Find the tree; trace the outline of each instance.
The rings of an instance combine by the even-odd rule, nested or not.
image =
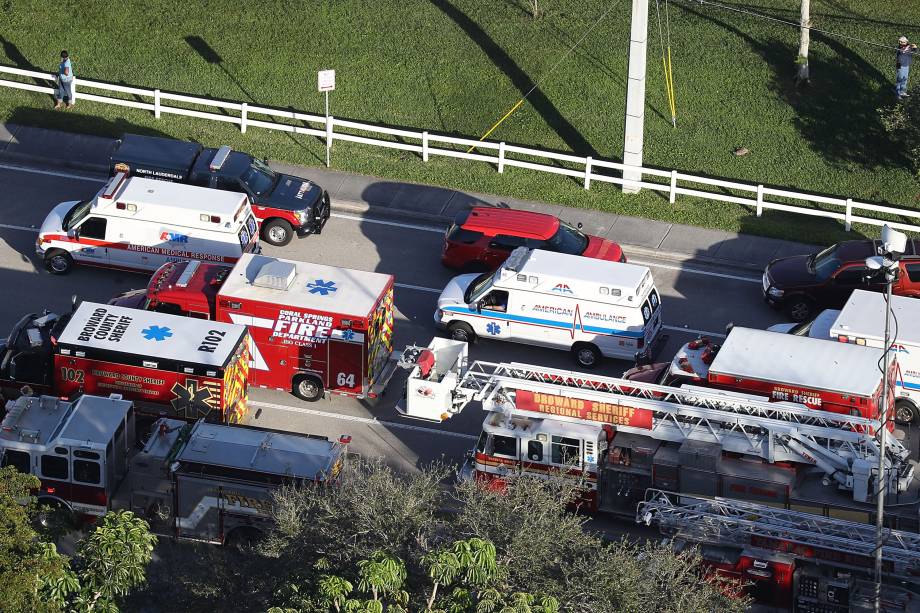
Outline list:
[[[52,544],[41,541],[30,523],[30,515],[35,509],[30,493],[40,485],[37,477],[20,473],[11,466],[0,469],[0,602],[4,611],[11,613],[57,611],[62,609],[67,598],[76,587],[73,575],[69,571],[67,559],[60,555]],[[21,501],[29,501],[26,506]]]
[[[99,525],[87,538],[80,542],[76,564],[81,586],[80,592],[74,600],[74,605],[78,610],[91,611],[117,611],[116,599],[126,594],[133,588],[144,583],[146,566],[150,561],[157,538],[150,533],[147,522],[128,511],[110,512],[103,517]]]

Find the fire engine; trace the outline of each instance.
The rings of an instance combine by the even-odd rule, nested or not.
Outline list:
[[[149,521],[154,532],[172,537],[218,544],[254,536],[253,531],[262,531],[270,520],[273,491],[283,484],[325,483],[335,478],[344,460],[349,436],[333,442],[324,437],[280,432],[246,426],[213,424],[200,420],[193,424],[169,418],[158,419],[141,451],[135,445],[134,411],[132,403],[115,394],[108,397],[84,395],[72,403],[52,396],[23,396],[7,403],[7,413],[0,426],[0,463],[37,476],[41,483],[37,496],[39,502],[91,519],[116,509],[129,509]]]
[[[873,434],[879,422],[857,415],[817,410],[802,404],[714,389],[689,386],[678,388],[516,363],[468,362],[465,347],[456,341],[439,338],[427,348],[408,348],[400,363],[410,369],[402,413],[411,417],[439,421],[450,418],[472,401],[480,402],[486,413],[481,435],[468,465],[470,474],[481,481],[500,483],[510,473],[534,474],[571,473],[585,479],[585,508],[630,516],[648,488],[764,502],[779,507],[870,522],[875,490],[885,489],[891,509],[885,514],[893,527],[920,529],[920,492],[908,451],[894,436],[881,449]],[[887,469],[881,479],[874,473],[881,453]]]
[[[391,361],[393,334],[393,277],[389,275],[246,254],[231,268],[197,261],[166,263],[152,277],[146,290],[129,292],[112,300],[112,304],[249,326],[253,341],[248,379],[252,385],[292,392],[303,400],[316,401],[326,392],[374,398],[386,384],[396,367]]]
[[[760,395],[772,401],[789,401],[825,411],[861,416],[873,420],[878,419],[884,379],[879,368],[883,351],[879,348],[839,343],[829,343],[822,339],[737,327],[732,327],[721,347],[702,337],[684,345],[671,362],[634,368],[623,375],[625,379],[679,386],[686,383]],[[892,359],[889,371],[888,406],[894,408],[898,366]]]
[[[680,549],[689,544],[698,545],[709,573],[741,580],[747,593],[762,603],[800,612],[839,613],[874,610],[874,580],[875,528],[864,524],[736,500],[679,495],[658,490],[649,490],[637,507],[636,522],[657,526]],[[920,577],[920,534],[889,529],[882,550],[883,566],[882,611],[897,612],[920,611],[920,597],[915,590]]]
[[[4,396],[12,398],[27,390],[67,397],[83,394],[107,394],[115,392],[136,403],[139,412],[155,416],[166,415],[191,420],[203,417],[211,422],[241,423],[247,412],[247,380],[250,340],[245,326],[199,320],[83,301],[70,313],[61,316],[51,313],[26,315],[16,324],[5,343],[0,343],[0,377]]]

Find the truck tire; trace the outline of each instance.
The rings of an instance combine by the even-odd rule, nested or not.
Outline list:
[[[805,296],[796,296],[789,299],[785,306],[785,310],[787,315],[792,321],[801,322],[807,321],[814,313],[814,302]]]
[[[285,246],[292,240],[294,232],[291,224],[284,220],[275,218],[277,219],[271,219],[262,225],[261,231],[262,239],[272,245],[277,246]]]
[[[73,260],[68,252],[58,249],[49,251],[45,256],[44,261],[45,267],[50,273],[58,275],[64,275],[70,272],[73,266]]]
[[[587,369],[592,369],[597,367],[600,363],[602,359],[602,355],[599,349],[594,345],[590,343],[576,343],[572,348],[572,354],[575,361],[580,367]]]
[[[469,343],[473,343],[476,339],[476,335],[472,328],[468,324],[461,322],[452,322],[447,328],[449,336],[452,340]]]
[[[320,379],[314,375],[296,375],[292,382],[292,393],[299,398],[308,402],[315,402],[324,396],[324,388]]]
[[[225,545],[240,552],[246,553],[252,551],[262,537],[262,533],[259,529],[249,526],[243,526],[234,529],[229,533],[225,540]]]
[[[920,415],[918,415],[918,409],[913,403],[905,399],[898,399],[895,404],[895,422],[900,425],[909,425],[920,424]]]

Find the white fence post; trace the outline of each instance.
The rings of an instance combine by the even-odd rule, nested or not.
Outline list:
[[[331,152],[333,136],[333,126],[334,120],[333,116],[329,115],[326,118],[326,164],[327,168],[330,167],[331,159]]]
[[[504,169],[505,153],[505,142],[503,141],[499,143],[498,160],[498,172],[502,174]]]
[[[160,90],[155,88],[154,93],[154,115],[156,119],[159,119],[161,114],[160,109],[161,104],[160,101]]]
[[[593,158],[591,156],[587,156],[585,162],[585,166],[584,189],[589,191],[590,186],[592,167]]]
[[[676,198],[676,189],[678,174],[677,170],[672,170],[671,173],[670,182],[669,203],[674,205]]]
[[[241,129],[241,133],[246,133],[247,129],[248,115],[248,104],[244,101],[241,105],[241,121],[240,125]]]
[[[851,230],[851,226],[852,206],[853,202],[851,198],[846,199],[845,222],[845,228],[846,232]]]
[[[429,145],[428,140],[429,133],[426,131],[422,131],[422,153],[423,161],[428,162],[429,160],[429,154],[428,149]]]
[[[756,216],[759,217],[762,215],[763,203],[764,191],[763,193],[764,188],[762,184],[758,184],[757,188],[756,197]]]

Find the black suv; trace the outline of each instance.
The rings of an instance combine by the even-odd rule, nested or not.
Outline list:
[[[773,260],[766,267],[762,280],[762,289],[765,301],[773,307],[784,310],[790,319],[799,322],[804,321],[814,316],[818,310],[825,308],[841,309],[855,289],[875,291],[885,291],[884,281],[877,275],[872,275],[865,262],[866,258],[879,254],[880,241],[868,240],[856,240],[837,243],[815,254],[792,256]],[[898,295],[920,297],[920,239],[909,239],[892,292]]]

